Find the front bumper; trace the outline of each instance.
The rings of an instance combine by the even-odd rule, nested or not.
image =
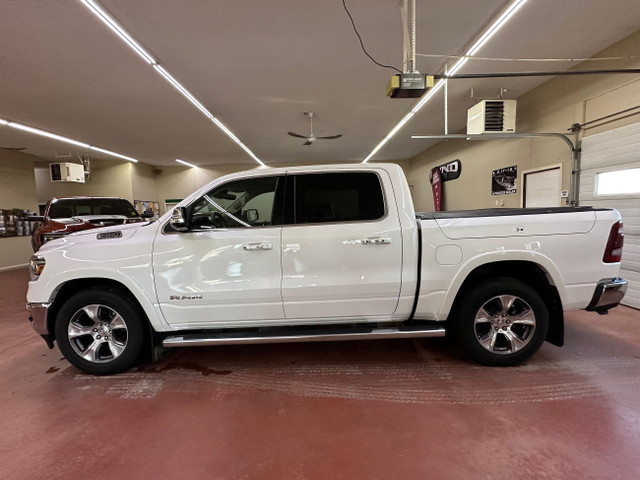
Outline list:
[[[609,309],[618,305],[626,293],[627,287],[627,281],[620,278],[614,278],[610,279],[604,279],[599,282],[596,287],[591,301],[585,309],[589,311],[595,311],[599,313],[606,313]]]
[[[51,304],[43,303],[27,303],[26,307],[30,314],[29,319],[31,325],[34,329],[45,341],[50,348],[53,348],[53,336],[48,328],[48,311]]]

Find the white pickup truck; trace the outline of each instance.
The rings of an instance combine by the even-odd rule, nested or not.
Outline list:
[[[70,363],[87,373],[110,374],[125,370],[155,349],[174,346],[441,336],[452,331],[472,358],[486,365],[513,365],[533,355],[545,340],[559,346],[563,344],[563,309],[585,309],[602,313],[619,304],[627,283],[618,277],[623,239],[622,223],[616,210],[591,208],[503,209],[415,214],[407,179],[398,165],[374,164],[262,169],[222,176],[182,201],[177,208],[153,223],[125,225],[77,233],[45,244],[30,262],[31,278],[26,301],[32,325],[52,349],[54,340]]]

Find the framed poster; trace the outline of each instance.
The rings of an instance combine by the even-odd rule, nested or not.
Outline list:
[[[497,170],[493,170],[492,174],[491,195],[499,195],[516,193],[517,189],[516,187],[517,175],[517,166],[513,166],[502,168]]]

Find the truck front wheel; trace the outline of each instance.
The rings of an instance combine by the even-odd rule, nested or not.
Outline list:
[[[114,374],[129,369],[139,357],[144,344],[145,332],[138,309],[118,291],[95,288],[77,293],[68,299],[59,311],[55,326],[56,339],[60,350],[68,361],[77,368],[87,373],[96,374]]]
[[[515,365],[522,362],[538,350],[546,338],[549,321],[549,314],[545,303],[537,291],[522,281],[511,278],[503,277],[487,281],[466,291],[460,300],[461,304],[453,321],[460,343],[467,353],[480,363],[493,366],[504,366]]]

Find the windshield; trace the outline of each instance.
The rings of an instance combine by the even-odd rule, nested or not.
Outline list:
[[[126,199],[110,198],[76,198],[72,199],[62,199],[56,200],[50,205],[48,216],[53,219],[68,218],[76,216],[97,215],[118,215],[133,218],[139,217],[139,215],[131,204]]]

